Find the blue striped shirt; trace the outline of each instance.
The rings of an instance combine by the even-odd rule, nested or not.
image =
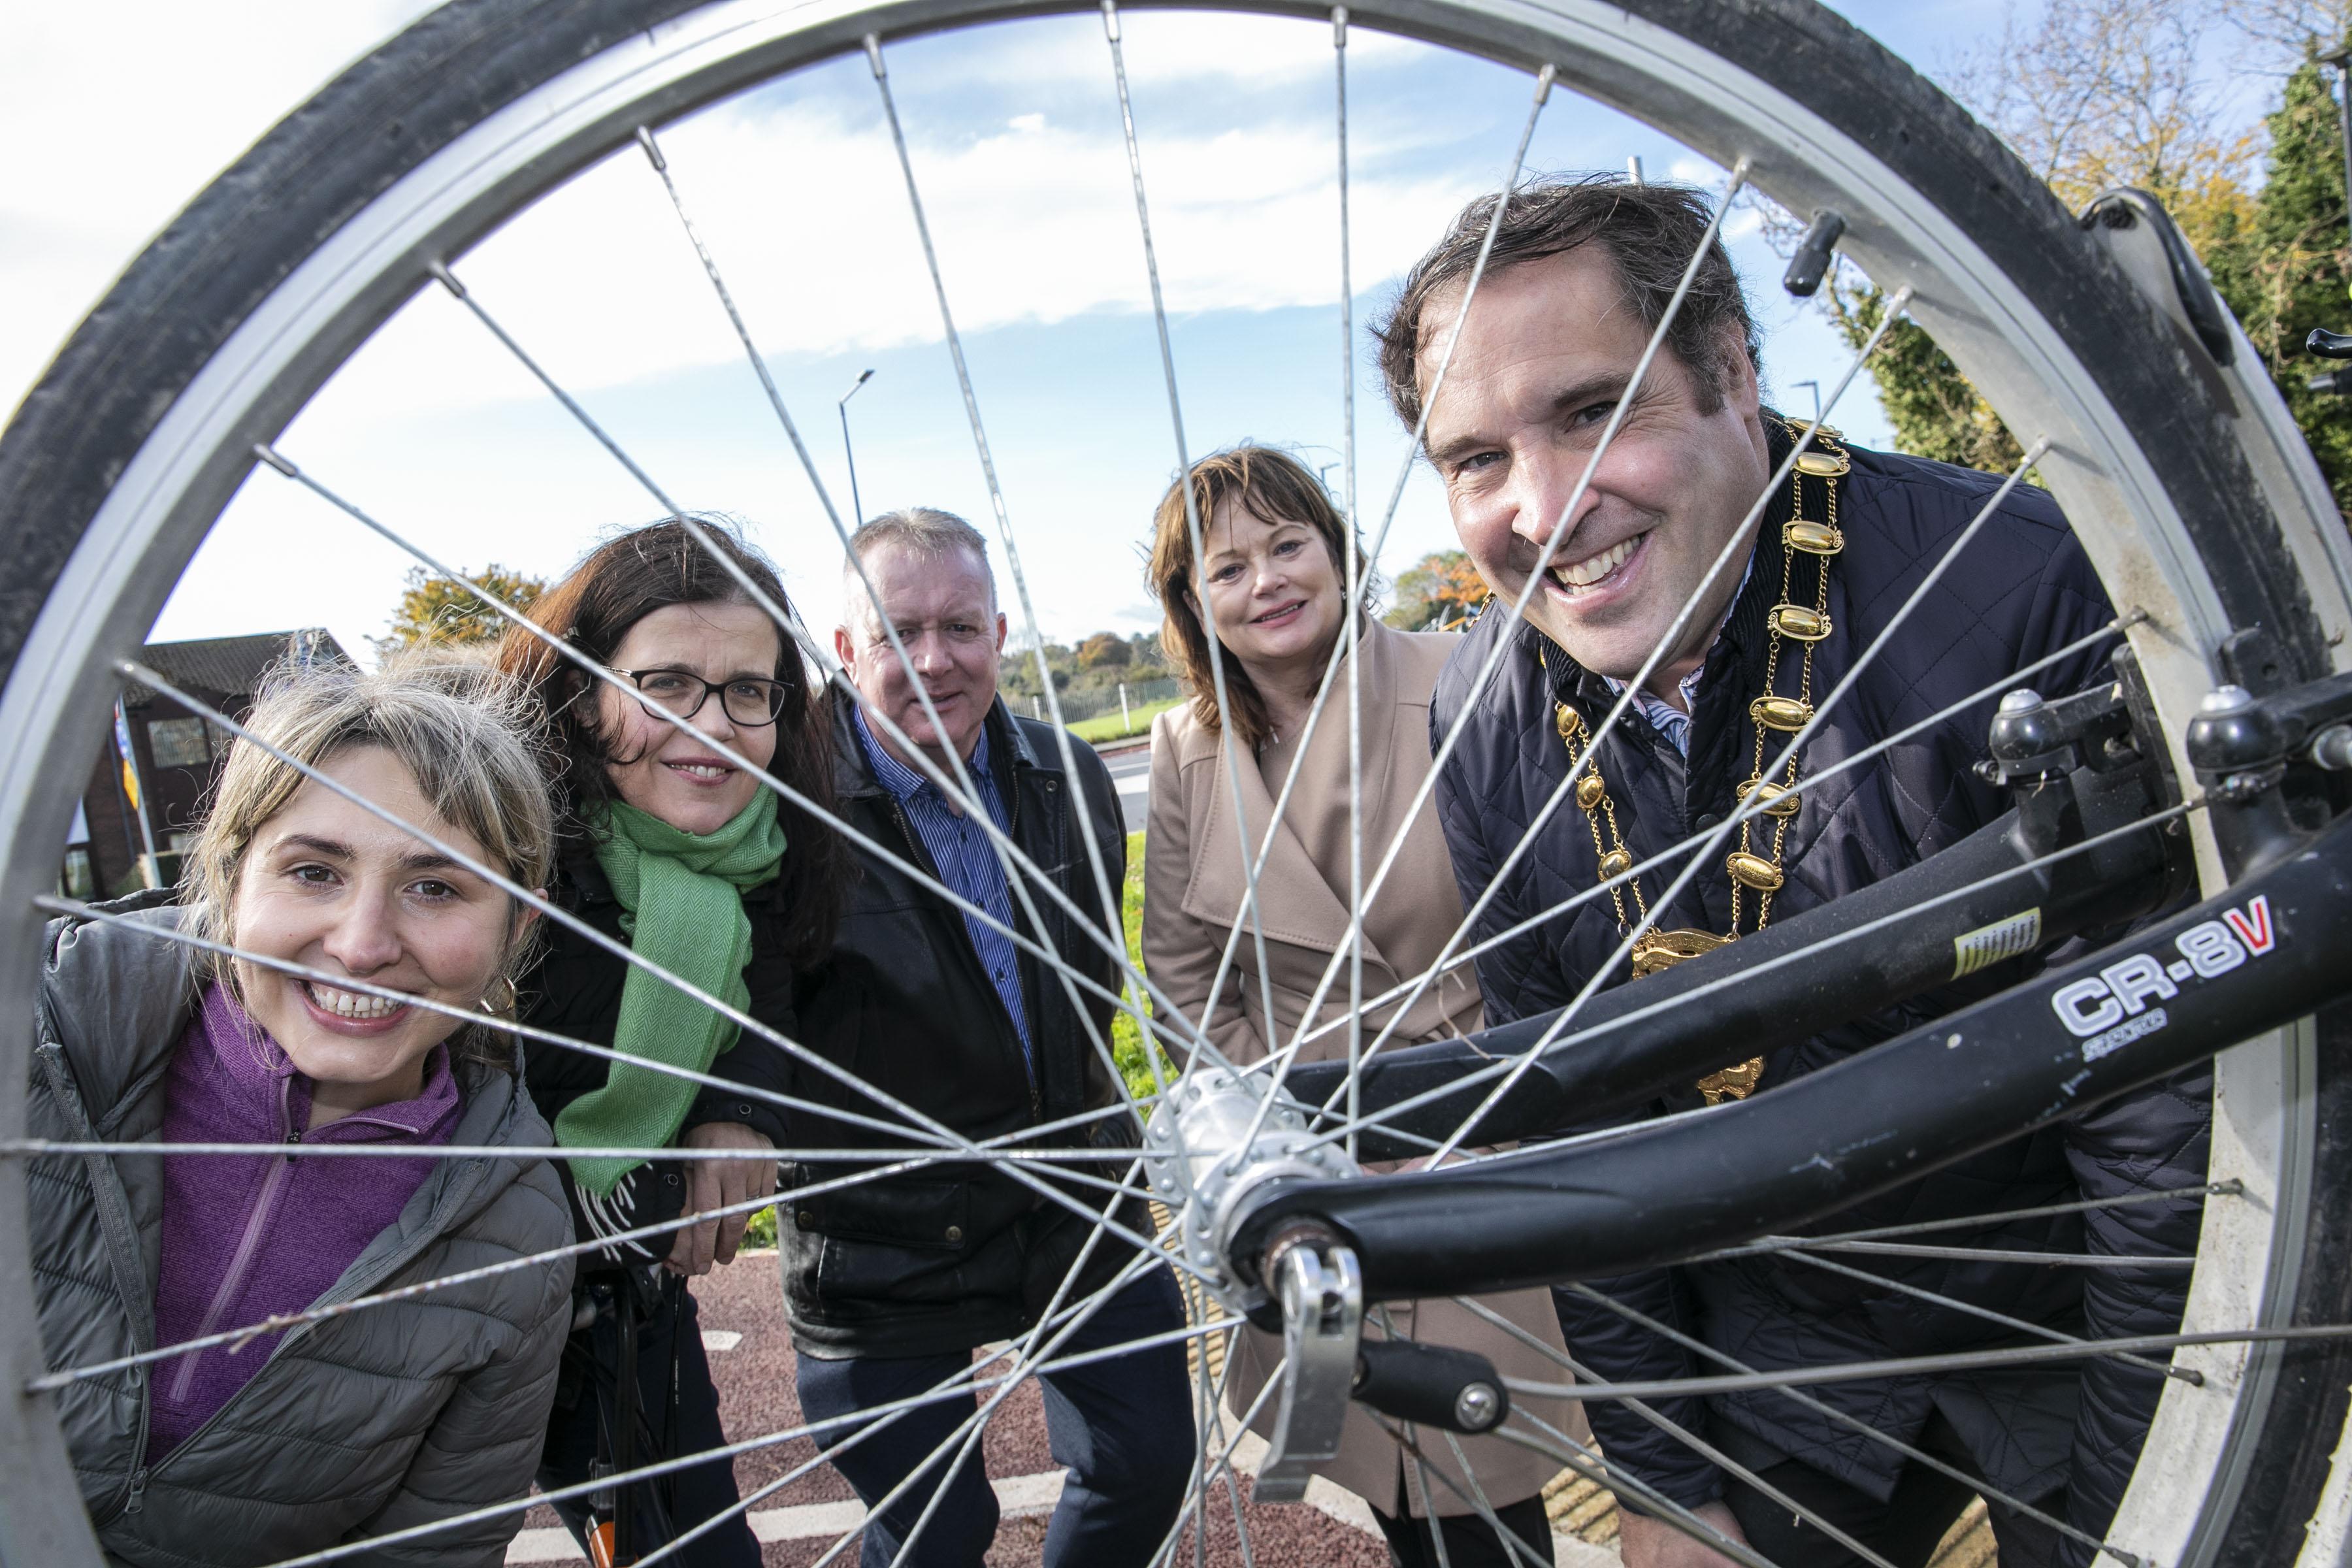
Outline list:
[[[1013,924],[1009,888],[1003,866],[986,834],[950,804],[946,795],[928,778],[896,760],[871,734],[861,709],[852,712],[862,748],[877,782],[898,802],[931,858],[943,885],[1008,927]],[[1009,937],[965,912],[962,921],[974,951],[1005,1007],[1021,1044],[1033,1082],[1036,1071],[1014,945]],[[991,819],[1001,831],[1010,834],[1009,813],[989,765],[989,738],[984,727],[966,769]]]

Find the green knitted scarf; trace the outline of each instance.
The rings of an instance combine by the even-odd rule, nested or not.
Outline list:
[[[749,1002],[743,971],[751,957],[751,928],[740,893],[773,879],[786,847],[774,795],[763,789],[750,805],[710,836],[691,835],[622,802],[610,803],[599,826],[596,858],[623,909],[622,928],[636,954],[740,1010]],[[554,1122],[558,1142],[576,1147],[666,1147],[674,1141],[701,1087],[693,1080],[613,1062],[604,1087],[582,1096],[562,1110]],[[627,1056],[703,1072],[736,1040],[740,1027],[698,999],[635,965],[625,979],[613,1046]],[[570,1161],[572,1177],[597,1197],[606,1197],[640,1159],[588,1158]]]

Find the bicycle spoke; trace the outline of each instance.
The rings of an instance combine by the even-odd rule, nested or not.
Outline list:
[[[1729,189],[1713,214],[1630,375],[1624,395],[1615,402],[1577,479],[1540,547],[1525,587],[1510,605],[1495,643],[1470,685],[1465,703],[1433,754],[1433,764],[1400,820],[1409,825],[1425,806],[1475,707],[1478,697],[1508,648],[1511,632],[1519,623],[1554,554],[1567,537],[1567,520],[1574,513],[1633,405],[1632,398],[1647,378],[1727,212],[1731,199],[1746,181],[1748,166],[1745,159],[1733,169]],[[1696,595],[1703,595],[1729,560],[1738,543],[1738,534],[1727,544],[1594,736],[1593,744],[1607,732],[1696,611]],[[1337,957],[1326,966],[1275,1077],[1276,1093],[1296,1058],[1297,1041],[1312,1023],[1337,975]],[[1402,829],[1393,838],[1361,900],[1365,907],[1377,899],[1405,844]],[[1444,383],[1443,365],[1416,424],[1414,452]],[[1467,321],[1466,298],[1447,348],[1449,360]],[[1496,198],[1496,220],[1484,242],[1490,248],[1508,192]],[[1351,911],[1349,939],[1361,930],[1362,907]],[[1769,489],[1753,509],[1751,522],[1769,498]]]
[[[1912,1462],[1923,1464],[1993,1501],[2047,1527],[2096,1552],[2104,1550],[2131,1568],[2145,1568],[2139,1558],[2011,1495],[1944,1460],[1885,1434],[1864,1420],[1797,1388],[1783,1386],[1777,1390],[1781,1396],[1862,1435]],[[1570,1286],[1576,1293],[1698,1355],[1743,1373],[1753,1373],[1754,1367],[1587,1285]]]
[[[1631,1497],[1645,1512],[1667,1523],[1687,1537],[1749,1568],[1778,1568],[1745,1542],[1731,1540],[1695,1512],[1623,1472],[1608,1470],[1598,1455],[1535,1415],[1514,1408],[1511,1418],[1492,1434],[1499,1439],[1514,1442],[1553,1459],[1620,1499]],[[1515,1429],[1512,1422],[1524,1422],[1531,1430]]]
[[[1342,5],[1332,11],[1335,75],[1335,120],[1339,230],[1339,280],[1343,442],[1342,455],[1343,515],[1349,544],[1344,585],[1345,627],[1343,657],[1348,668],[1349,816],[1349,908],[1352,916],[1360,913],[1363,889],[1363,779],[1360,659],[1357,657],[1360,635],[1363,554],[1355,493],[1355,416],[1348,149],[1346,55],[1347,11]],[[1353,1094],[1362,1057],[1363,932],[1360,919],[1348,945],[1349,967],[1348,1054],[1351,1117],[1357,1110]],[[1356,1141],[1350,1138],[1345,1153],[1351,1162],[1357,1157]],[[1304,762],[1307,737],[1302,737],[1297,761]]]
[[[1108,47],[1144,258],[1151,308],[1193,563],[1193,580],[1204,604],[1207,586],[1205,529],[1210,520],[1201,517],[1197,489],[1191,477],[1192,457],[1186,436],[1125,63],[1116,0],[1100,0],[1103,25]],[[1263,928],[1257,868],[1248,863],[1244,847],[1243,915],[1252,932],[1258,961],[1265,1037],[1270,1045],[1276,1030],[1271,975]],[[1249,820],[1240,784],[1240,757],[1232,725],[1223,725],[1219,751],[1241,845],[1250,839]],[[1220,715],[1233,712],[1221,639],[1212,629],[1203,638],[1209,661],[1213,693]],[[1213,988],[1198,1021],[1205,1038],[1214,1016]],[[1238,934],[1244,921],[1237,920],[1234,933]]]
[[[598,1046],[530,1026],[289,961],[253,952],[188,932],[141,922],[122,913],[50,895],[38,895],[30,902],[44,911],[112,926],[154,940],[226,958],[252,963],[294,977],[404,1005],[524,1039],[536,1040],[613,1062],[642,1066],[666,1076],[742,1094],[787,1110],[803,1110],[897,1136],[917,1136],[920,1129],[830,1108],[774,1090],[740,1084],[681,1067],[639,1060],[608,1047]],[[959,1147],[937,1135],[924,1135],[943,1154]],[[422,1149],[410,1152],[407,1157],[431,1157]],[[256,1147],[277,1150],[275,1142]]]
[[[1823,1243],[1876,1240],[1956,1229],[1977,1228],[2015,1221],[2211,1196],[2243,1196],[2243,1183],[2233,1179],[2091,1199],[1811,1237],[1765,1237],[1742,1246],[1692,1256],[1688,1262],[1701,1262],[1820,1245]]]
[[[1970,896],[2000,880],[2046,867],[2182,817],[2201,806],[2202,802],[2187,802],[2085,839],[1828,937],[1806,949],[1758,964],[1754,969],[1712,980],[1683,995],[1635,1010],[1605,1029],[1636,1018],[1651,1017],[1740,983],[1751,975],[1771,973],[1792,963],[1811,961],[1823,952],[1893,928],[1920,915]],[[1459,1092],[1461,1089],[1502,1077],[1535,1058],[1536,1053],[1594,1037],[1591,1032],[1559,1037],[1528,1052],[1500,1058],[1446,1084],[1408,1097],[1375,1114],[1367,1126]],[[1626,1130],[1621,1127],[1600,1130],[1559,1142],[1609,1138]],[[1318,1142],[1329,1143],[1344,1136],[1348,1128],[1328,1128],[1315,1136]],[[1472,1153],[1464,1157],[1471,1162],[1508,1156]],[[1474,1125],[1481,1110],[1463,1125]],[[1702,1110],[1682,1114],[1705,1114]]]
[[[1759,791],[1736,805],[1673,880],[1652,909],[1641,914],[1607,961],[1591,977],[1555,1022],[1440,1150],[1440,1158],[1531,1068],[1536,1058],[1599,991],[1609,972],[1625,960],[1635,943],[1661,917],[1706,865],[1701,857],[1719,847],[1741,825],[1760,816],[1769,799]],[[1830,712],[1843,698],[1958,556],[2052,444],[2044,437],[2038,439],[1916,586],[1798,731],[1790,736],[1762,777],[1784,771]],[[1627,697],[1638,689],[1638,682],[1628,684]],[[1665,643],[1653,655],[1653,665]]]
[[[2194,1345],[2309,1341],[2352,1338],[2352,1324],[2255,1328],[2080,1341],[2071,1344],[2011,1347],[1937,1355],[1891,1358],[1733,1375],[1574,1385],[1506,1379],[1513,1391],[1541,1397],[1564,1398],[1675,1397],[1888,1378],[1937,1373],[2078,1361]]]
[[[1843,1531],[1834,1522],[1814,1511],[1697,1435],[1642,1400],[1630,1398],[1618,1401],[1649,1425],[1669,1436],[1822,1531],[1856,1555],[1883,1568],[1895,1566],[1863,1542]],[[1456,1296],[1454,1301],[1559,1365],[1581,1382],[1597,1381],[1589,1368],[1475,1299]]]
[[[886,611],[863,561],[852,547],[850,536],[742,317],[714,257],[695,224],[651,129],[640,125],[636,139],[656,172],[780,424],[811,482],[851,570],[855,572],[892,653],[898,661],[935,736],[947,733],[926,685],[916,671],[899,632]],[[1131,1103],[1108,1047],[1076,994],[1066,970],[1057,966],[1056,974],[1076,1016],[1105,1061],[1112,1081]],[[950,748],[945,758],[953,777],[952,795],[975,820],[988,816],[963,758]],[[987,838],[1001,871],[1036,930],[1044,924],[1008,851],[1009,839]],[[1129,984],[1139,981],[1121,945],[1116,956]],[[1145,1052],[1157,1089],[1163,1089],[1155,1051]],[[820,666],[834,674],[833,665],[812,637]],[[907,740],[897,725],[886,721],[887,731],[903,744]],[[928,755],[910,745],[903,746],[909,755]],[[1116,919],[1116,907],[1106,905],[1109,918]],[[725,563],[724,553],[714,553],[714,559]],[[1130,1011],[1140,1024],[1140,1008]],[[709,543],[697,535],[706,551]]]
[[[2055,1343],[2084,1344],[2081,1336],[2070,1334],[1906,1281],[1845,1265],[1819,1256],[1813,1247],[1788,1248],[1782,1256],[1866,1284],[1920,1300]],[[2175,1367],[2128,1353],[2117,1353],[2116,1360],[2201,1387],[2203,1375],[2190,1368]],[[2157,1258],[2158,1264],[2169,1264],[2171,1259]]]
[[[1199,1529],[1198,1516],[1205,1487],[1232,1473],[1234,1457],[1268,1401],[1278,1392],[1286,1358],[1277,1359],[1275,1370],[1247,1409],[1239,1414],[1235,1433],[1213,1463],[1204,1461],[1189,1489],[1186,1502],[1150,1560],[1151,1568],[1160,1568],[1171,1561],[1188,1526]],[[1229,1352],[1220,1381],[1220,1394],[1231,1376],[1233,1359]],[[1243,1320],[1228,1320],[1230,1335],[1239,1333]]]
[[[256,1337],[347,1316],[389,1302],[419,1299],[440,1289],[604,1249],[616,1242],[656,1239],[685,1226],[757,1211],[761,1207],[845,1186],[868,1179],[861,1175],[833,1180],[691,1214],[583,1242],[578,1242],[345,1301],[269,1317],[259,1321],[83,1366],[51,1372],[27,1381],[23,1386],[28,1394],[49,1392],[91,1378],[175,1358],[185,1353],[223,1346],[236,1348]],[[274,1152],[284,1144],[256,1145],[255,1152]]]
[[[695,738],[763,784],[781,798],[813,816],[827,818],[830,829],[887,865],[919,880],[970,919],[974,919],[1050,966],[1063,965],[1059,954],[945,886],[903,856],[823,807],[731,748],[693,729],[688,721],[664,710],[650,715]],[[461,586],[493,613],[538,639],[590,679],[635,701],[635,689],[499,598],[341,496],[272,448],[257,446],[253,454],[266,464],[408,553],[432,572]],[[1093,922],[1042,870],[1029,866],[1023,862],[1048,896],[1070,915],[1079,931],[1108,952],[1116,948],[1124,963],[1124,943]],[[1072,973],[1072,980],[1094,994],[1135,1012],[1120,996],[1082,974]],[[1147,1032],[1169,1036],[1172,1026],[1157,1013],[1140,1022]],[[983,812],[973,824],[985,834],[1003,836]],[[1151,993],[1171,1018],[1178,1014],[1156,990]],[[868,716],[887,725],[888,721],[868,710]]]
[[[1465,281],[1464,300],[1456,313],[1433,385],[1433,397],[1426,401],[1411,436],[1380,530],[1370,547],[1370,558],[1377,559],[1390,531],[1419,448],[1435,391],[1443,386],[1472,302],[1480,285],[1504,216],[1499,203],[1482,239],[1480,251]],[[1279,826],[1298,779],[1309,743],[1327,708],[1341,664],[1336,656],[1328,662],[1302,730],[1297,752],[1276,801],[1257,851],[1245,868],[1247,887],[1254,889],[1272,849]],[[1538,74],[1531,105],[1506,174],[1504,192],[1515,189],[1555,78],[1555,68],[1547,64]],[[1237,951],[1244,923],[1238,918],[1228,933],[1204,1005],[1202,1026],[1205,1033]],[[1188,488],[1187,518],[1194,551],[1196,574],[1204,570],[1201,522]],[[1206,638],[1221,713],[1225,710],[1219,640],[1213,637]],[[1358,916],[1347,938],[1349,943],[1360,941],[1360,909],[1372,894],[1364,892],[1358,876],[1350,909]],[[1358,529],[1353,498],[1354,470],[1351,460],[1348,470],[1350,491],[1348,520],[1351,542]],[[1265,1036],[1271,1061],[1281,1061],[1271,1027]],[[1247,825],[1235,802],[1241,843],[1249,843]],[[1349,431],[1352,447],[1352,360],[1349,363]],[[1321,998],[1319,994],[1301,1022],[1311,1023]],[[1403,819],[1408,825],[1418,814],[1423,805],[1419,799]],[[1264,954],[1260,953],[1261,973],[1265,973]],[[1396,1012],[1400,1018],[1410,1004]]]
[[[2045,1253],[2029,1250],[1904,1245],[1894,1243],[1822,1241],[1814,1243],[1794,1237],[1795,1249],[1880,1255],[2086,1268],[2184,1269],[2194,1268],[2194,1258],[2160,1256],[2140,1257],[2074,1253]]]
[[[1044,633],[1033,601],[959,331],[955,321],[877,35],[868,33],[863,42],[901,168],[924,259],[931,280],[940,319],[1017,602],[1032,640],[1036,670],[1062,763],[1072,783],[1071,803],[1079,816],[1080,837],[1106,921],[1113,931],[1118,930],[1121,904],[1101,858],[1086,792],[1078,786],[1072,737],[1062,721],[1058,694],[1045,659]],[[1116,959],[1124,969],[1127,963],[1123,943],[1117,943]]]

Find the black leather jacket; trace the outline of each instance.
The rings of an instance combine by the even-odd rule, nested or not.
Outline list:
[[[1114,1105],[1118,1092],[1088,1026],[1108,1043],[1111,1003],[1081,991],[1082,1014],[1055,973],[1025,952],[1018,962],[1039,1072],[1033,1088],[1013,1024],[974,952],[960,911],[935,889],[858,847],[832,961],[806,976],[796,1003],[803,1042],[881,1091],[976,1141]],[[994,1167],[945,1163],[793,1199],[779,1210],[786,1305],[799,1350],[821,1357],[931,1355],[1008,1337],[1032,1323],[1068,1271],[1094,1226]],[[1088,747],[1073,741],[1077,780],[1064,773],[1052,727],[1013,717],[1000,700],[988,717],[990,755],[1015,843],[1081,910],[1102,907],[1072,796],[1082,788],[1103,868],[1116,896],[1126,868],[1124,824],[1108,773]],[[932,861],[897,801],[872,775],[845,700],[834,699],[836,808],[846,822],[927,871]],[[1032,880],[1045,930],[1034,930],[1014,900],[1016,925],[1110,991],[1118,987],[1114,960]],[[899,1142],[874,1130],[805,1117],[793,1129],[799,1149],[891,1147]],[[1129,1149],[1139,1142],[1133,1119],[1120,1114],[1039,1138],[1050,1146]],[[796,1073],[795,1092],[860,1114],[897,1119],[869,1097],[805,1068]],[[1106,1235],[1087,1258],[1079,1285],[1097,1285],[1129,1259],[1129,1247]],[[803,1162],[786,1176],[794,1190],[856,1170],[839,1162]],[[1063,1191],[1099,1211],[1101,1190],[1064,1183]],[[1118,1217],[1143,1230],[1141,1205],[1127,1200]],[[1123,1159],[1097,1168],[1107,1176],[1125,1174]],[[1103,925],[1118,940],[1115,910]]]

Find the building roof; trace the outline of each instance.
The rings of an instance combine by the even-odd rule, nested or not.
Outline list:
[[[251,694],[264,671],[294,650],[302,650],[310,660],[349,660],[349,657],[324,628],[315,627],[248,636],[145,645],[138,660],[182,689],[199,696],[238,697]],[[157,694],[142,684],[126,680],[122,692],[127,708],[146,707]]]

